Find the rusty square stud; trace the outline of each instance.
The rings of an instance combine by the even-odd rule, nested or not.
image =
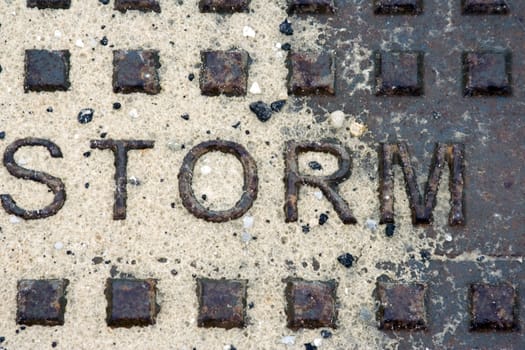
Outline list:
[[[463,14],[472,15],[478,15],[501,14],[505,14],[509,13],[509,8],[506,0],[462,0],[462,10]]]
[[[463,54],[464,96],[508,96],[512,94],[511,79],[511,54],[507,52],[499,52],[482,51],[478,52],[467,52]]]
[[[229,50],[227,51],[205,51],[201,52],[201,58],[202,64],[200,74],[200,87],[202,95],[211,96],[217,96],[221,94],[228,96],[242,96],[246,95],[248,78],[248,73],[250,58],[248,53],[243,50]]]
[[[227,329],[238,328],[244,328],[246,319],[245,311],[246,312],[247,280],[230,280],[224,279],[216,280],[204,278],[197,279],[197,296],[199,301],[198,326],[207,328],[214,327]]]
[[[22,280],[18,281],[17,308],[16,324],[32,326],[30,325],[55,326],[64,324],[64,319],[65,309],[67,301],[65,297],[66,293],[66,288],[69,282],[67,279],[52,279],[48,280]]]
[[[27,6],[28,8],[49,9],[69,9],[71,4],[71,0],[27,0]]]
[[[160,13],[161,11],[160,5],[158,0],[115,0],[114,7],[115,10],[125,13],[128,10],[138,10],[144,12],[155,12]]]
[[[158,72],[158,68],[160,68],[159,55],[157,50],[118,50],[113,52],[113,91],[116,93],[129,93],[140,92],[152,95],[159,93],[161,89]]]
[[[304,328],[312,329],[326,327],[336,328],[337,314],[337,305],[336,296],[337,282],[333,280],[325,281],[309,281],[294,278],[286,280],[285,296],[287,304],[286,310],[287,318],[287,327],[293,330]]]
[[[424,91],[423,74],[423,53],[410,51],[391,51],[387,52],[377,52],[374,54],[375,64],[375,92],[377,96],[418,96],[422,95]]]
[[[287,59],[288,73],[288,93],[299,96],[314,95],[335,95],[335,64],[332,54],[325,52],[321,53],[305,52],[290,52]]]
[[[423,13],[423,4],[422,0],[374,0],[374,13],[382,15],[417,15]]]
[[[66,50],[57,51],[39,50],[25,50],[25,72],[24,91],[27,92],[31,91],[35,92],[46,91],[67,91],[70,86],[69,78],[70,58],[70,53]]]
[[[335,9],[334,0],[288,0],[288,14],[327,14],[334,13]]]
[[[225,13],[248,12],[249,10],[249,6],[250,0],[199,0],[199,8],[200,12],[205,13]]]
[[[514,287],[509,284],[494,285],[481,283],[477,283],[470,286],[470,329],[474,331],[493,330],[499,330],[506,331],[518,329],[517,308],[518,310],[517,297],[517,293]]]
[[[156,285],[157,281],[154,279],[113,279],[109,278],[107,281],[106,291],[107,303],[107,325],[111,327],[124,327],[129,328],[133,326],[139,326],[143,327],[155,324],[157,315],[160,309],[156,302]]]
[[[425,300],[426,285],[418,283],[411,284],[378,282],[376,291],[379,305],[377,315],[379,323],[379,328],[385,330],[422,330],[427,328]]]

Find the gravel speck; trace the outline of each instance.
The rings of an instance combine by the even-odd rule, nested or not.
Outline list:
[[[353,265],[354,259],[353,255],[349,254],[351,253],[346,253],[341,255],[340,255],[337,259],[340,264],[347,268],[349,268]]]
[[[90,108],[85,108],[80,111],[77,117],[79,123],[82,124],[86,124],[92,121],[93,119],[94,114],[94,110]]]
[[[309,167],[313,170],[322,170],[322,165],[316,161],[310,161],[308,164]]]
[[[323,225],[327,222],[329,217],[328,216],[327,214],[323,213],[319,216],[319,225]]]
[[[287,101],[285,100],[278,100],[276,101],[275,101],[270,104],[270,108],[275,112],[280,112],[285,105]]]
[[[256,116],[261,122],[265,122],[269,120],[271,118],[272,114],[272,109],[265,103],[261,101],[257,101],[250,104],[249,108]]]
[[[386,236],[388,237],[392,237],[394,234],[396,226],[392,223],[388,223],[386,226],[385,231]]]
[[[294,31],[293,32],[292,24],[286,19],[279,25],[279,29],[281,33],[286,35],[289,36],[293,35]]]

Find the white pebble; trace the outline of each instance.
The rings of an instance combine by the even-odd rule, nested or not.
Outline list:
[[[295,343],[295,336],[285,336],[281,338],[281,343],[287,345],[294,345]]]
[[[254,82],[251,86],[249,90],[250,93],[253,94],[261,94],[261,89],[258,83],[256,82]]]
[[[449,234],[445,234],[445,241],[450,242],[453,240],[452,236]]]
[[[205,165],[200,168],[200,170],[202,175],[206,175],[210,174],[212,170],[210,166]]]
[[[244,26],[243,29],[243,36],[248,37],[255,37],[256,33],[254,29],[248,26]]]
[[[366,221],[366,225],[369,230],[374,231],[377,229],[377,221],[371,219],[367,219]]]
[[[56,38],[60,38],[62,37],[62,33],[58,30],[55,30],[54,35]]]
[[[315,338],[313,342],[313,345],[317,347],[320,347],[322,343],[322,339],[320,338]]]
[[[316,191],[313,193],[316,198],[320,200],[323,198],[323,193],[320,191]]]
[[[57,250],[61,250],[64,246],[62,242],[57,242],[54,244],[54,248]]]
[[[356,122],[352,122],[350,126],[350,132],[351,136],[355,137],[359,137],[363,135],[367,130],[367,126],[363,124]]]
[[[76,46],[82,48],[84,47],[84,44],[82,40],[81,39],[77,39],[75,43]]]
[[[345,119],[345,115],[343,111],[338,110],[336,111],[335,111],[330,114],[330,118],[332,126],[336,128],[340,128],[343,126]]]
[[[282,44],[278,42],[276,43],[275,44],[275,49],[277,50],[281,50]]]
[[[9,218],[10,223],[15,224],[20,223],[20,221],[21,221],[19,217],[13,215],[12,214]]]
[[[245,229],[249,229],[249,228],[253,227],[254,222],[254,218],[251,216],[247,216],[243,217],[243,226]]]
[[[241,236],[241,238],[242,242],[246,243],[250,241],[252,238],[251,234],[247,232],[243,232]]]
[[[137,118],[138,116],[138,111],[135,109],[131,109],[129,112],[129,116],[132,118]]]

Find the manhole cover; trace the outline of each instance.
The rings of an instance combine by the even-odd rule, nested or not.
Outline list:
[[[523,1],[487,0],[290,0],[268,1],[218,0],[180,1],[129,0],[97,1],[7,0],[0,2],[0,92],[0,146],[3,157],[0,186],[3,283],[0,289],[0,349],[92,349],[524,349],[524,227],[525,163],[525,29]]]

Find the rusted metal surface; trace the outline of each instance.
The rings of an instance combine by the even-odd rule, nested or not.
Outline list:
[[[495,95],[507,96],[512,94],[512,90],[511,83],[512,79],[511,72],[511,54],[507,52],[469,52],[463,54],[464,76],[464,94],[467,96],[497,96]]]
[[[199,303],[198,323],[199,327],[215,327],[227,329],[236,328],[243,328],[246,323],[246,312],[247,280],[225,280],[227,279],[215,280],[202,278],[197,280],[197,295]]]
[[[415,15],[423,13],[423,0],[374,0],[374,14],[391,15]]]
[[[144,12],[161,12],[160,4],[158,0],[115,0],[114,9],[124,13],[128,10],[138,10]]]
[[[288,14],[325,14],[334,13],[336,8],[333,0],[288,0]]]
[[[212,222],[224,222],[238,218],[245,214],[251,207],[257,197],[258,191],[258,184],[257,165],[254,159],[242,145],[228,141],[217,140],[204,142],[191,149],[184,158],[178,175],[179,183],[179,193],[184,207],[196,217]],[[220,211],[207,209],[196,198],[192,188],[193,176],[195,165],[200,158],[207,153],[215,151],[230,154],[236,157],[242,165],[243,169],[243,193],[235,206],[229,209]]]
[[[475,331],[486,330],[514,330],[518,328],[518,313],[517,294],[515,288],[509,284],[494,285],[477,283],[470,286],[470,299],[471,329]]]
[[[303,328],[319,328],[326,327],[337,328],[337,301],[336,297],[337,283],[335,280],[323,281],[308,281],[301,279],[291,278],[286,280],[286,286],[285,295],[287,306],[286,305],[287,325],[289,329],[296,330]]]
[[[155,324],[157,315],[160,309],[156,302],[156,285],[157,281],[154,279],[146,279],[142,280],[136,279],[110,279],[107,280],[106,294],[107,300],[107,324],[111,327],[120,327],[147,326]]]
[[[462,0],[462,5],[463,13],[466,14],[484,15],[489,14],[508,14],[509,10],[508,0]]]
[[[289,94],[301,96],[314,95],[334,95],[335,91],[334,87],[335,81],[335,66],[334,59],[330,53],[298,52],[290,52],[287,58],[287,64],[289,72],[287,85]]]
[[[201,62],[202,62],[199,81],[200,85],[201,93],[208,96],[216,96],[222,94],[229,96],[242,96],[246,95],[248,78],[248,74],[250,59],[249,54],[243,50],[230,50],[228,51],[205,51],[201,52]]]
[[[158,70],[160,68],[159,55],[158,51],[154,50],[118,50],[113,52],[113,91],[116,93],[126,93],[142,92],[148,94],[158,94],[161,88]]]
[[[376,95],[385,95],[390,96],[399,95],[404,96],[418,96],[423,94],[423,54],[420,52],[379,52],[375,53],[375,91]]]
[[[65,297],[66,293],[66,288],[69,282],[68,280],[51,279],[49,280],[22,280],[18,281],[17,309],[16,323],[26,325],[56,326],[64,324],[64,317],[67,301]]]
[[[25,70],[24,91],[27,92],[31,91],[35,92],[46,91],[65,91],[69,89],[70,85],[69,79],[70,59],[70,53],[66,50],[53,51],[32,49],[25,51]]]
[[[228,13],[243,12],[248,12],[249,8],[250,0],[199,0],[199,10],[202,12]]]
[[[27,7],[31,8],[46,9],[69,9],[71,4],[71,0],[27,0]]]
[[[427,327],[425,285],[417,283],[410,284],[378,282],[376,291],[379,305],[377,315],[380,329],[389,330],[423,330]]]

